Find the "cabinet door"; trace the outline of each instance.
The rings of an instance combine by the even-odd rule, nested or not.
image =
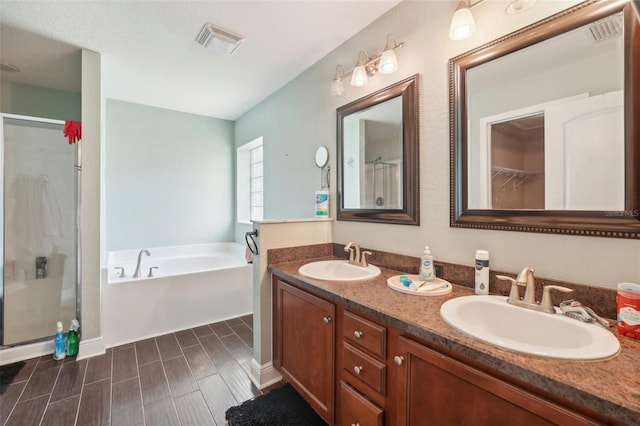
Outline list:
[[[334,370],[335,305],[281,281],[277,281],[274,303],[274,365],[280,372],[285,380],[293,385],[328,423],[333,424],[334,408]]]
[[[526,426],[543,425],[578,425],[597,424],[589,419],[496,378],[408,339],[400,336],[398,346],[399,358],[394,358],[394,370],[398,374],[396,383],[398,395],[398,424],[415,426],[420,425],[518,425]]]

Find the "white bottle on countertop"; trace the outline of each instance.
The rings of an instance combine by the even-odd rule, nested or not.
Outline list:
[[[475,259],[475,294],[485,295],[489,294],[489,252],[486,250],[476,250]]]
[[[429,281],[433,281],[435,278],[434,268],[433,261],[433,257],[428,246],[425,246],[424,252],[421,258],[421,262],[419,274],[420,280]]]

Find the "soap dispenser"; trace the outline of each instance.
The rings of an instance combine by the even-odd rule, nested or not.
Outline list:
[[[476,250],[475,259],[475,293],[481,295],[489,295],[489,252],[486,250]]]
[[[424,252],[421,258],[420,273],[419,271],[420,280],[429,281],[434,281],[435,277],[433,261],[433,257],[428,246],[425,246]]]

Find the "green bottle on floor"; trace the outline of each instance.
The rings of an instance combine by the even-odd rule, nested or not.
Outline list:
[[[71,321],[70,328],[67,337],[67,343],[68,341],[67,350],[67,356],[76,356],[78,353],[79,344],[78,339],[78,334],[79,324],[78,320],[75,319]]]

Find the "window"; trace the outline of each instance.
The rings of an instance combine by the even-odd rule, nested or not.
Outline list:
[[[254,220],[263,220],[263,144],[262,137],[261,137],[238,148],[237,153],[237,221],[243,223],[249,223]]]

